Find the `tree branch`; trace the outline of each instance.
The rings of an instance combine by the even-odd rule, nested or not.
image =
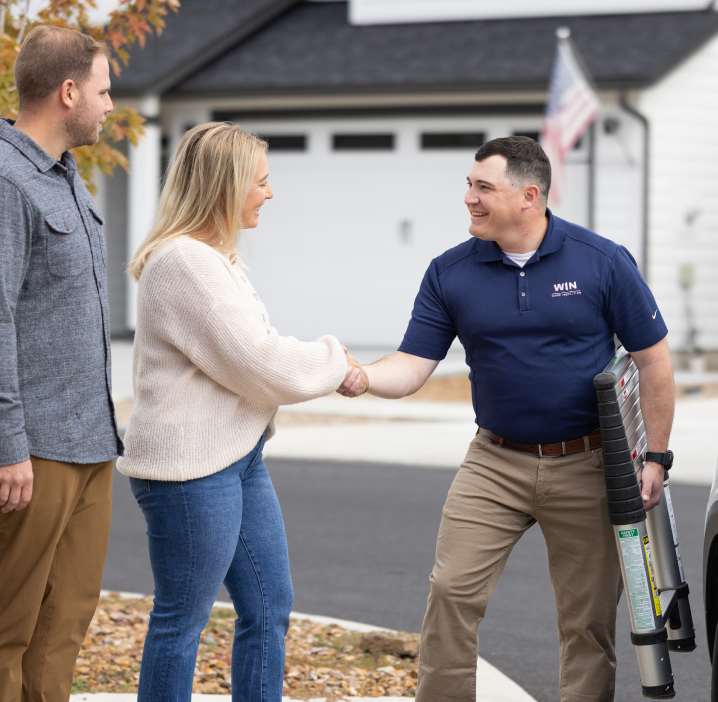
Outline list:
[[[25,7],[22,16],[18,33],[17,40],[18,43],[22,43],[22,40],[26,26],[29,12],[30,0],[25,0]]]
[[[4,34],[4,30],[6,17],[7,5],[10,0],[0,0],[0,34]]]

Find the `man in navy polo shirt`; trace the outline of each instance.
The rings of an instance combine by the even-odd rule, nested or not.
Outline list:
[[[614,699],[616,606],[622,590],[620,567],[607,509],[596,398],[592,381],[614,355],[614,333],[632,355],[641,373],[641,396],[649,452],[666,452],[673,417],[674,395],[671,361],[662,316],[631,255],[621,246],[553,215],[546,207],[551,177],[550,164],[540,145],[525,136],[491,140],[480,148],[469,176],[465,201],[471,215],[470,239],[432,261],[417,296],[409,327],[398,352],[364,368],[365,375],[340,391],[350,397],[367,391],[382,398],[398,398],[414,393],[426,382],[457,336],[465,348],[478,430],[449,492],[443,512],[422,638],[416,702],[474,701],[476,692],[477,629],[513,545],[537,521],[547,542],[551,577],[558,608],[561,702],[609,702]],[[663,467],[649,462],[643,470],[642,495],[648,510],[661,500]]]

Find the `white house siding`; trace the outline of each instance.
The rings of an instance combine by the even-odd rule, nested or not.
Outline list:
[[[684,293],[680,285],[681,268],[684,263],[694,266],[695,282],[692,294],[698,332],[698,345],[705,350],[718,350],[718,170],[718,38],[711,41],[658,84],[641,95],[638,106],[651,122],[650,213],[650,238],[649,279],[669,328],[669,338],[674,349],[685,348],[687,328]]]
[[[643,269],[642,250],[643,155],[642,126],[636,118],[620,109],[614,98],[602,96],[603,112],[594,125],[595,143],[595,183],[594,228],[596,232],[626,247],[635,258],[639,266]],[[611,131],[607,134],[605,124],[610,124]]]

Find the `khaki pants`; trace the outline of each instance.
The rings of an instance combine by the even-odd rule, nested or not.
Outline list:
[[[543,458],[502,448],[477,434],[450,489],[444,509],[436,549],[436,562],[431,577],[431,588],[422,633],[416,702],[474,702],[476,694],[477,629],[484,616],[490,595],[496,585],[514,545],[527,529],[538,522],[547,543],[550,573],[557,604],[560,653],[560,689],[562,702],[612,702],[614,694],[615,666],[615,616],[622,589],[620,566],[612,527],[608,519],[601,449],[557,457]]]
[[[86,465],[62,463],[33,457],[34,486],[32,499],[25,509],[0,515],[0,701],[5,702],[65,702],[69,699],[75,662],[98,602],[107,547],[111,516],[112,462]]]

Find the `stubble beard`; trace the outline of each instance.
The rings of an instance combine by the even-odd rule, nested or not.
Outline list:
[[[82,95],[75,116],[71,121],[66,123],[66,133],[68,141],[71,145],[68,148],[74,148],[82,146],[90,146],[96,144],[99,139],[98,121],[93,117],[86,101]]]

